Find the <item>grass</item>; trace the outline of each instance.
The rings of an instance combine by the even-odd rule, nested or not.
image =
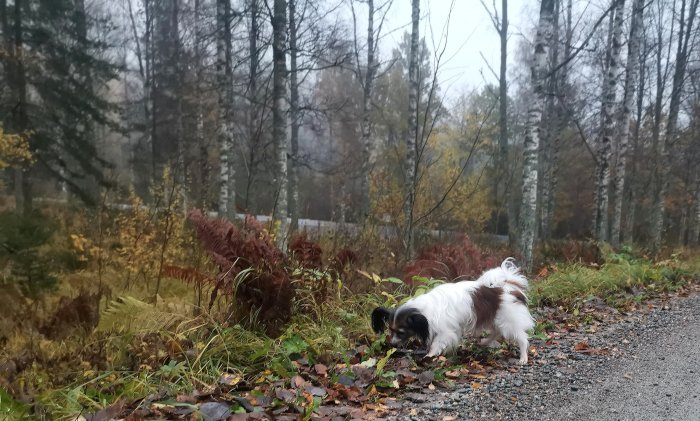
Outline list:
[[[122,261],[113,259],[101,269],[100,283],[110,288],[110,295],[100,306],[100,325],[91,332],[76,331],[60,339],[50,340],[42,336],[37,328],[58,304],[61,296],[73,296],[79,291],[95,289],[98,281],[94,264],[79,270],[64,267],[54,272],[59,280],[56,288],[37,301],[41,317],[16,328],[2,343],[0,359],[32,358],[32,362],[18,373],[10,384],[17,396],[12,396],[2,389],[5,385],[0,377],[0,419],[23,419],[29,408],[18,399],[24,394],[35,398],[32,419],[74,419],[77,414],[97,411],[123,398],[134,399],[164,391],[170,396],[208,390],[220,385],[223,376],[226,384],[249,389],[259,385],[287,381],[298,372],[297,361],[302,356],[309,364],[348,361],[348,352],[361,345],[369,346],[365,358],[386,359],[367,320],[372,309],[381,305],[394,306],[408,299],[411,293],[423,293],[437,284],[435,280],[417,279],[410,288],[397,278],[381,278],[370,271],[392,270],[384,267],[369,267],[369,273],[356,271],[353,266],[346,274],[358,288],[350,288],[331,279],[328,295],[321,304],[315,299],[312,276],[297,291],[291,319],[277,338],[266,336],[254,318],[243,324],[231,324],[226,321],[227,302],[215,307],[212,312],[194,313],[195,294],[192,284],[165,278],[161,280],[158,296],[154,304],[155,284],[133,275],[127,287],[127,272]],[[561,306],[566,310],[578,307],[593,296],[613,305],[643,300],[660,293],[674,291],[697,277],[700,270],[700,251],[682,250],[667,260],[655,262],[626,250],[615,253],[607,249],[604,263],[598,266],[582,264],[559,264],[548,268],[547,274],[531,282],[530,298],[532,307]],[[554,325],[541,319],[532,335],[542,337]],[[376,256],[389,254],[387,244],[377,244]],[[13,316],[0,308],[0,322]],[[334,238],[333,251],[343,246]],[[48,251],[66,246],[59,241]],[[16,308],[7,303],[10,313]]]
[[[567,265],[554,266],[548,275],[532,282],[530,294],[531,304],[536,307],[545,305],[570,307],[583,300],[597,297],[612,305],[617,305],[628,299],[637,300],[646,295],[675,291],[692,279],[697,279],[700,267],[696,259],[681,260],[678,255],[671,259],[657,262],[635,257],[628,253],[609,253],[606,257],[606,261],[599,267],[590,266],[576,263]]]

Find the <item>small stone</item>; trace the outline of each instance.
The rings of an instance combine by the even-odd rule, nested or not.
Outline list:
[[[520,379],[516,379],[513,381],[513,385],[517,387],[519,387],[523,385],[523,381]]]
[[[571,386],[571,390],[574,391],[578,391],[578,387],[576,386]]]

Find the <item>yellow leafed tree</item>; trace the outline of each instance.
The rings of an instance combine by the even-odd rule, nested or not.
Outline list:
[[[32,154],[29,146],[28,137],[26,134],[14,134],[6,133],[0,125],[0,170],[12,167],[19,167],[30,163],[32,159]]]

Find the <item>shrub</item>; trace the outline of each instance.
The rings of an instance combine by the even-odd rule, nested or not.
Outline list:
[[[18,285],[24,296],[35,300],[45,291],[53,288],[56,284],[57,280],[50,270],[50,263],[40,248],[50,239],[54,231],[52,225],[37,212],[27,216],[20,215],[12,211],[0,212],[0,261],[4,261],[9,269],[8,279]]]
[[[460,242],[449,244],[436,244],[421,251],[416,259],[408,263],[404,270],[404,279],[410,284],[415,276],[453,281],[476,278],[485,270],[497,266],[507,256],[498,256],[497,253],[484,252],[465,235]]]
[[[234,300],[235,306],[232,310],[236,319],[255,319],[262,322],[268,334],[278,333],[280,326],[289,320],[294,292],[288,271],[288,263],[286,257],[276,246],[270,236],[254,218],[247,216],[244,225],[240,228],[228,221],[221,219],[210,219],[204,216],[201,211],[194,209],[188,216],[204,249],[219,268],[212,291],[209,305],[211,309],[220,291]]]

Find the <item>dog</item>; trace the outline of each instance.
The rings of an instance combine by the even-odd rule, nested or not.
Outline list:
[[[464,281],[442,284],[394,309],[379,307],[374,309],[371,316],[372,329],[377,333],[382,333],[388,322],[390,331],[389,339],[392,346],[401,346],[414,336],[427,348],[427,357],[434,357],[454,350],[460,343],[464,336],[480,336],[483,331],[488,331],[489,335],[481,340],[483,346],[499,346],[499,340],[503,339],[519,346],[519,364],[528,364],[528,330],[534,328],[534,320],[529,311],[526,293],[528,282],[510,257],[504,261],[501,266],[484,272],[476,281]]]

